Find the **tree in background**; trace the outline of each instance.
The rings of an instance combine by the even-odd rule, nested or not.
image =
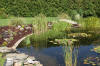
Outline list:
[[[82,16],[86,17],[89,16],[100,16],[100,11],[99,13],[100,9],[100,6],[99,8],[100,4],[100,0],[0,0],[0,8],[4,8],[5,9],[5,13],[10,15],[19,16],[26,17],[30,17],[38,15],[40,13],[42,13],[46,15],[47,16],[54,16],[52,17],[56,16],[61,13],[68,13],[69,11],[73,11],[73,10],[75,11]]]

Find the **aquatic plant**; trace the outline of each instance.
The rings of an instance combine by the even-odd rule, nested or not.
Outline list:
[[[91,34],[83,33],[72,33],[68,34],[68,37],[77,38],[84,38],[82,37],[88,38],[92,36]]]
[[[65,44],[66,46],[66,42],[67,44],[69,40],[71,43],[69,44],[74,44],[72,43],[79,41],[75,39],[55,39],[55,43],[56,42],[60,44]]]
[[[47,20],[45,15],[41,14],[39,14],[39,15],[34,17],[32,25],[33,25],[34,33],[35,34],[37,34],[38,35],[47,31]]]
[[[78,51],[74,46],[72,43],[73,43],[73,42],[69,40],[65,43],[67,44],[64,44],[63,48],[64,52],[65,64],[67,66],[77,66],[77,59]]]
[[[64,46],[64,52],[65,64],[67,66],[77,66],[77,57],[78,51],[74,49],[73,45],[72,44]],[[74,51],[74,52],[73,53],[73,51]]]
[[[98,47],[94,47],[93,50],[94,51],[97,53],[100,53],[100,46],[96,46]]]
[[[100,58],[98,57],[94,57],[90,56],[92,57],[88,57],[84,59],[84,64],[88,64],[94,66],[100,66],[100,60],[99,62]]]
[[[60,22],[59,20],[58,22],[52,22],[53,24],[52,24],[52,28],[51,29],[49,29],[47,27],[49,27],[47,26],[47,21],[45,19],[46,19],[46,17],[43,18],[41,14],[40,17],[36,17],[35,21],[36,20],[36,22],[33,22],[33,30],[34,30],[34,35],[32,35],[33,36],[34,41],[42,41],[42,40],[54,39],[54,38],[58,38],[58,37],[65,37],[65,31],[67,29],[68,26],[70,29],[71,25],[69,25],[68,23],[65,23],[65,22]],[[43,23],[41,21],[43,20]],[[41,23],[40,22],[41,22]],[[43,27],[42,27],[43,26]],[[32,37],[31,37],[32,38]]]

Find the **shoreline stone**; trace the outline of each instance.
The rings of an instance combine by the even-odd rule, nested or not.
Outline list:
[[[38,66],[44,66],[39,62],[41,61],[37,61],[34,56],[30,56],[25,54],[26,53],[10,53],[6,54],[6,59],[5,66],[23,66],[21,65],[26,66],[35,66],[33,65]]]
[[[0,52],[3,53],[15,52],[16,52],[16,49],[14,49],[6,47],[0,47]]]

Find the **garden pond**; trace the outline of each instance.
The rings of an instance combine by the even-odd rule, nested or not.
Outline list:
[[[66,66],[64,58],[64,52],[63,45],[59,45],[51,43],[45,42],[42,42],[38,43],[34,43],[30,46],[26,47],[26,46],[21,47],[23,46],[20,47],[20,46],[16,49],[19,49],[17,50],[23,53],[25,53],[31,56],[35,56],[37,60],[38,60],[45,66]],[[78,47],[76,46],[73,47],[77,49],[74,50],[78,50],[77,59],[77,65],[75,66],[100,66],[100,54],[93,51],[93,48],[99,45],[100,41],[98,40],[94,42],[90,41],[92,42],[86,40],[86,41],[83,42],[78,45]],[[66,61],[69,62],[71,61]]]
[[[34,22],[33,25],[34,32],[33,30],[33,35],[28,37],[24,40],[18,45],[17,50],[22,53],[28,54],[29,56],[33,56],[38,60],[39,60],[42,65],[43,63],[43,66],[100,66],[100,45],[99,47],[100,41],[100,28],[97,29],[98,26],[100,25],[99,18],[89,18],[82,21],[82,22],[80,21],[79,25],[81,25],[81,27],[73,27],[73,25],[63,22],[52,22],[53,26],[52,24],[51,27],[48,28],[46,19],[45,18],[41,18],[43,17],[42,15],[40,19],[39,17],[35,17],[36,19],[32,22]],[[4,61],[1,55],[0,60]],[[0,64],[3,64],[3,62],[0,62]],[[74,41],[74,38],[76,42],[72,42]],[[68,40],[71,39],[73,40]],[[67,24],[67,28],[66,26]],[[78,28],[80,29],[77,29]]]

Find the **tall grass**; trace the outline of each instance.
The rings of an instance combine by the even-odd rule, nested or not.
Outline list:
[[[100,28],[100,19],[96,17],[89,17],[87,18],[82,19],[78,22],[81,24],[81,29],[87,31],[95,31],[95,30]]]
[[[58,17],[57,19],[56,17],[57,20],[54,20],[54,18],[52,19],[53,18],[49,18],[49,21],[53,22],[52,23],[52,28],[50,29],[48,29],[48,24],[47,26],[48,22],[47,17],[45,15],[41,14],[37,15],[39,16],[34,17],[33,22],[33,28],[34,32],[33,30],[34,34],[31,38],[33,38],[35,42],[36,41],[42,41],[50,39],[52,39],[63,36],[65,32],[65,29],[66,31],[67,27],[71,27],[72,26],[67,23],[58,21]],[[55,21],[52,21],[53,20]]]
[[[41,14],[37,15],[39,16],[34,17],[33,21],[32,25],[33,24],[34,33],[38,35],[47,31],[47,20],[45,15]]]
[[[65,37],[66,34],[65,31],[67,28],[68,26],[70,29],[70,25],[64,22],[53,22],[53,27],[50,29],[48,29],[44,32],[39,32],[39,34],[35,33],[34,34],[31,38],[33,38],[35,42],[36,41],[41,41],[44,40],[42,41],[50,39],[61,38]],[[42,29],[44,29],[43,27]]]

